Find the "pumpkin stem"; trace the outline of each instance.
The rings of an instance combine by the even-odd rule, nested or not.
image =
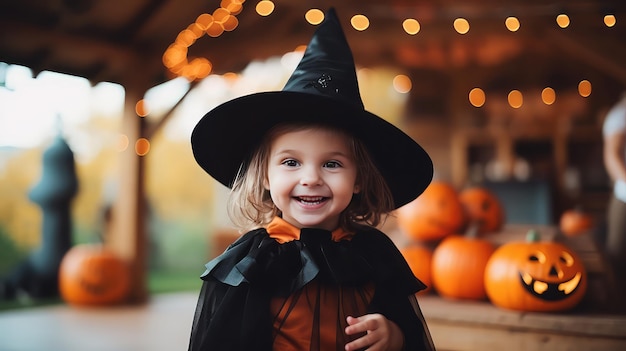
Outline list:
[[[479,230],[481,226],[482,221],[478,220],[471,220],[465,234],[466,238],[478,238],[479,236]]]
[[[540,233],[535,229],[531,229],[527,232],[526,237],[526,241],[530,243],[535,242],[539,242],[541,239]]]

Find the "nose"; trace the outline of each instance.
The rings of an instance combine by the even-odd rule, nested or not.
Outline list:
[[[301,185],[306,186],[312,186],[319,185],[322,183],[322,179],[317,168],[313,167],[303,167],[300,182]]]

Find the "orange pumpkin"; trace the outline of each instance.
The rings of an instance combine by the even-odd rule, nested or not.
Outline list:
[[[504,208],[496,195],[486,188],[480,187],[472,187],[462,190],[459,194],[459,199],[465,210],[467,216],[470,221],[474,221],[479,223],[479,233],[486,233],[497,232],[502,228],[505,218]]]
[[[485,286],[487,294],[492,303],[501,308],[524,311],[532,311],[547,312],[568,310],[576,306],[585,295],[587,286],[587,275],[585,267],[577,254],[561,243],[540,241],[537,231],[530,231],[525,242],[512,242],[504,244],[495,251],[489,260],[485,272]]]
[[[396,211],[397,219],[397,224],[400,230],[412,239],[420,241],[434,241],[459,231],[465,223],[465,217],[463,208],[459,200],[457,191],[449,183],[441,181],[433,181],[419,197],[411,202],[401,207]]]
[[[562,233],[568,236],[575,236],[580,235],[587,232],[592,229],[594,225],[594,221],[593,217],[589,214],[580,209],[576,208],[574,209],[566,210],[561,216],[559,224],[560,229]]]
[[[484,285],[485,267],[491,255],[496,249],[491,242],[471,235],[467,236],[451,235],[441,241],[434,250],[432,261],[432,279],[435,290],[443,297],[454,299],[482,300],[487,298]]]
[[[415,276],[427,286],[427,288],[419,292],[420,295],[427,294],[432,290],[431,268],[432,252],[430,249],[421,245],[409,245],[411,246],[404,247],[400,249],[401,252]]]
[[[62,299],[70,304],[85,305],[103,305],[121,303],[128,295],[131,281],[129,268],[126,263],[110,250],[100,245],[81,244],[73,247],[68,251],[62,260],[59,270],[59,289]]]

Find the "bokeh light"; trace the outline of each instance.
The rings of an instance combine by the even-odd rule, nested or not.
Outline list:
[[[607,27],[611,27],[615,26],[616,22],[616,17],[612,14],[608,14],[604,16],[603,20],[605,24]]]
[[[480,88],[473,88],[469,93],[469,100],[472,105],[476,107],[480,107],[484,105],[486,98],[484,91]]]
[[[592,85],[590,81],[586,80],[583,80],[579,82],[578,87],[578,91],[581,97],[588,97],[591,95],[592,91]]]
[[[357,31],[362,31],[366,30],[369,26],[369,20],[366,16],[362,15],[358,14],[360,15],[355,15],[352,17],[350,22],[354,29],[359,30]]]
[[[402,25],[404,30],[407,34],[414,35],[418,33],[420,31],[421,27],[419,22],[415,19],[410,18],[404,20]]]
[[[393,78],[393,86],[396,91],[400,93],[407,93],[411,91],[412,87],[412,83],[411,79],[407,75],[401,74],[397,75]]]
[[[323,11],[322,11],[318,9],[309,9],[305,14],[305,18],[307,22],[313,25],[317,25],[321,23],[325,17]]]
[[[542,90],[541,97],[544,104],[548,105],[552,105],[556,100],[556,94],[554,89],[550,87],[547,87]]]
[[[464,34],[468,33],[470,29],[470,25],[468,21],[464,18],[457,18],[456,20],[455,18],[453,25],[455,30],[460,34]]]
[[[510,106],[514,108],[520,108],[523,104],[523,94],[518,90],[512,90],[508,95],[508,101]]]
[[[268,0],[263,0],[256,4],[256,11],[259,15],[263,16],[267,16],[271,14],[274,10],[275,6],[273,2]]]
[[[510,16],[511,17],[507,17],[505,21],[505,25],[508,30],[512,32],[515,32],[519,30],[520,28],[520,23],[518,19],[516,17]]]
[[[145,156],[150,150],[150,143],[148,139],[144,138],[140,138],[136,141],[135,146],[135,151],[137,155],[141,156]]]
[[[567,28],[570,24],[570,20],[567,14],[560,14],[556,17],[556,21],[560,28]]]

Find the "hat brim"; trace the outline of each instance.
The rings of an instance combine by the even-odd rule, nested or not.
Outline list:
[[[275,91],[251,94],[228,101],[211,110],[198,122],[191,135],[191,142],[194,156],[199,165],[214,178],[227,187],[231,186],[243,162],[248,160],[252,153],[260,143],[265,133],[278,124],[284,122],[310,122],[330,124],[344,130],[361,140],[367,148],[374,162],[385,179],[393,195],[395,207],[400,207],[418,197],[425,189],[433,178],[433,165],[429,156],[421,146],[397,127],[376,115],[365,110],[328,97],[297,92],[285,91]]]

